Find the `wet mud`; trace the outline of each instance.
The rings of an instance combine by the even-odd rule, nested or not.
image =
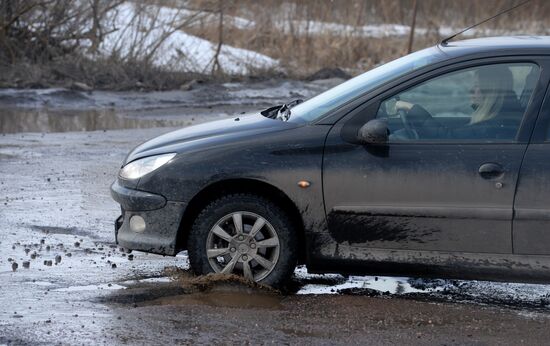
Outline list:
[[[550,294],[546,294],[534,299],[527,299],[511,291],[504,292],[492,287],[493,283],[488,282],[482,283],[469,281],[436,279],[408,278],[405,283],[397,280],[396,286],[386,290],[380,287],[372,288],[367,286],[357,287],[337,288],[341,285],[354,279],[334,274],[322,275],[311,275],[307,277],[293,276],[286,286],[279,290],[252,282],[236,275],[214,274],[203,276],[195,276],[190,270],[173,267],[164,268],[163,274],[170,278],[170,282],[138,283],[127,285],[124,291],[116,291],[98,301],[105,303],[129,305],[134,307],[156,305],[185,305],[189,304],[241,308],[278,308],[282,300],[292,297],[298,293],[302,295],[310,293],[303,289],[309,285],[325,286],[329,289],[328,293],[341,296],[374,297],[381,299],[399,299],[430,303],[446,303],[497,308],[505,308],[525,312],[550,313]],[[374,276],[371,280],[375,282],[388,279]],[[477,286],[485,286],[484,291]],[[414,289],[413,293],[406,286]]]
[[[131,305],[135,307],[155,305],[175,305],[198,304],[216,306],[242,308],[276,308],[282,298],[281,292],[264,285],[249,281],[240,276],[223,274],[211,274],[203,276],[196,276],[189,270],[172,267],[164,268],[163,274],[170,278],[170,282],[139,282],[139,278],[136,283],[126,284],[126,289],[115,292],[97,301],[104,303]]]
[[[90,131],[86,129],[101,129],[102,123],[92,115],[89,128],[68,114],[65,120],[78,125],[44,128],[38,132],[6,133],[0,136],[0,287],[0,344],[209,344],[439,344],[486,344],[507,343],[546,344],[549,334],[547,328],[550,318],[550,286],[470,281],[310,274],[300,266],[285,290],[279,292],[232,276],[214,275],[196,278],[191,272],[185,251],[174,258],[122,250],[114,244],[114,221],[121,211],[109,194],[108,188],[128,151],[144,140],[168,132],[171,128],[135,128],[122,130]],[[25,95],[0,92],[0,105],[21,108],[32,113],[33,104],[47,103],[54,113],[76,105],[83,111],[105,109],[114,101],[117,114],[147,120],[165,119],[196,123],[217,118],[221,114],[240,114],[239,101],[251,108],[286,97],[293,84],[248,91],[229,85],[219,88],[219,95],[200,97],[201,89],[192,95],[173,94],[148,96],[141,99],[132,94],[113,101],[111,96],[94,93],[74,98],[71,94],[28,91]],[[153,107],[160,99],[161,107]]]
[[[526,297],[511,292],[505,293],[501,291],[489,284],[486,285],[486,289],[482,290],[475,286],[476,282],[469,281],[451,280],[410,279],[411,286],[425,291],[430,290],[428,294],[415,292],[402,295],[403,298],[427,302],[448,302],[489,306],[499,308],[503,307],[520,311],[528,311],[535,312],[550,313],[550,293],[543,294],[533,299],[526,299]]]
[[[262,343],[350,344],[359,343],[391,344],[396,342],[404,344],[480,344],[506,342],[524,342],[536,344],[543,342],[547,335],[546,326],[549,317],[538,312],[525,312],[511,313],[502,307],[486,305],[471,301],[467,305],[428,299],[430,295],[418,299],[410,295],[391,294],[373,290],[366,292],[343,290],[333,295],[307,295],[285,294],[270,291],[227,276],[217,275],[197,278],[188,273],[172,275],[173,282],[130,285],[127,289],[110,293],[102,302],[127,312],[125,326],[133,326],[132,315],[142,316],[137,323],[158,319],[157,323],[174,328],[166,334],[196,342],[204,341],[225,343],[239,342]],[[429,282],[425,283],[432,288],[439,288],[449,283],[443,280],[436,284]]]
[[[416,219],[404,217],[394,217],[386,216],[382,217],[362,214],[347,211],[345,212],[332,212],[328,214],[327,219],[332,236],[338,243],[347,242],[351,244],[367,244],[365,243],[383,244],[387,242],[395,243],[420,244],[436,240],[440,230],[419,225]]]
[[[213,307],[221,307],[245,309],[275,309],[280,308],[280,303],[283,297],[280,293],[251,287],[242,283],[243,282],[229,280],[224,282],[219,282],[211,284],[208,289],[195,287],[187,285],[183,285],[179,282],[157,284],[138,287],[131,286],[124,290],[118,291],[103,299],[102,302],[106,303],[125,304],[135,307],[139,307],[161,305],[171,306],[202,305]]]
[[[289,81],[267,81],[251,83],[234,83],[216,84],[206,83],[188,91],[147,92],[115,92],[95,91],[85,92],[61,89],[30,89],[26,90],[0,89],[0,105],[2,109],[0,119],[0,133],[42,132],[42,133],[128,129],[163,127],[181,127],[212,119],[250,112],[258,112],[268,107],[286,102],[290,99],[305,99],[342,82],[342,79],[335,78],[330,80],[309,82]]]

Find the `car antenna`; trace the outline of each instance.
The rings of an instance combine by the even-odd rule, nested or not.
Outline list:
[[[471,29],[491,20],[501,15],[516,9],[517,8],[524,5],[532,0],[526,0],[512,7],[500,12],[495,15],[475,24],[468,27],[450,36],[443,39],[440,43],[442,46],[446,46],[450,40],[459,35]]]

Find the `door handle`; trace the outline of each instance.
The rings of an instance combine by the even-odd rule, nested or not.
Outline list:
[[[479,167],[478,172],[481,177],[485,179],[493,179],[501,177],[504,173],[504,169],[503,168],[500,164],[494,163],[484,163]]]

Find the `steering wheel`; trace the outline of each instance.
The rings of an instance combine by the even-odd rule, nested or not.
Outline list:
[[[404,128],[407,135],[410,139],[419,139],[418,133],[417,132],[411,124],[408,114],[408,112],[403,109],[398,109],[397,112],[399,115]]]

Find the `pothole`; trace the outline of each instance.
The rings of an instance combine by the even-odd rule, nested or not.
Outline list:
[[[127,289],[114,292],[107,296],[99,298],[102,302],[129,305],[136,307],[163,305],[203,305],[219,307],[258,309],[278,309],[283,298],[279,292],[267,286],[248,281],[241,277],[235,275],[215,274],[210,274],[203,276],[194,276],[190,271],[169,268],[164,271],[173,279],[169,282],[142,282],[128,285]]]

